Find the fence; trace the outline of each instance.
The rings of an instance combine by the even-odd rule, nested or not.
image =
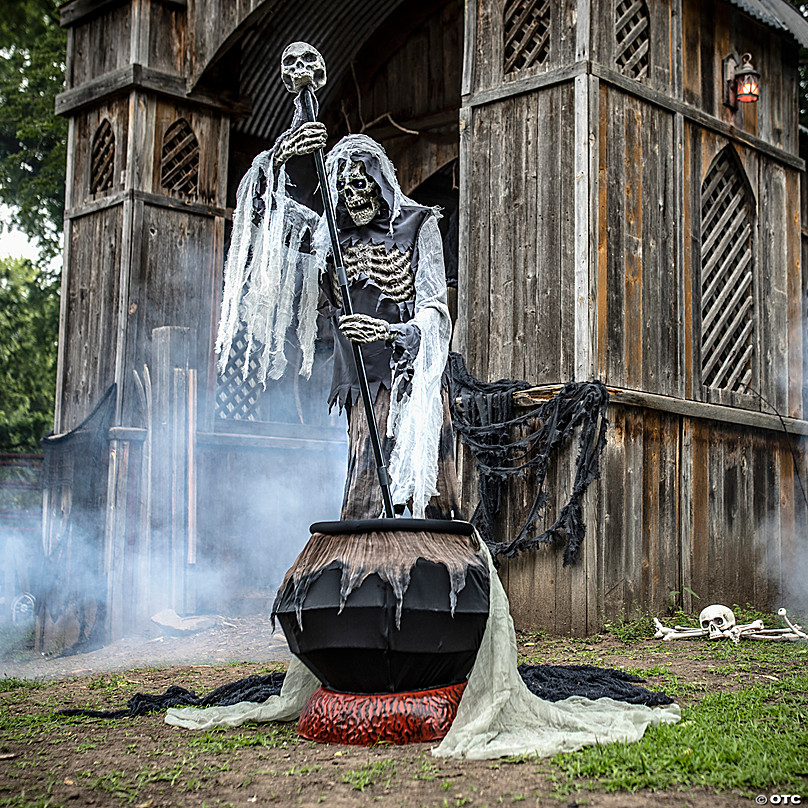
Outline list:
[[[41,568],[42,494],[41,481],[43,456],[38,454],[18,454],[0,453],[0,623],[11,622],[25,622],[33,617],[35,602],[33,594],[36,590],[35,576]]]

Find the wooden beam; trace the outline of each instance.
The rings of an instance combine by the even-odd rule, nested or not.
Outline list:
[[[60,8],[60,26],[65,27],[70,27],[86,21],[128,1],[129,0],[69,0]],[[187,9],[187,0],[158,0],[165,6]]]
[[[92,17],[97,16],[113,8],[123,4],[127,0],[70,0],[61,6],[60,11],[60,23],[61,27],[67,27],[74,26]]]
[[[627,78],[616,71],[598,63],[591,62],[591,71],[605,82],[627,93],[674,113],[680,113],[688,120],[737,142],[763,153],[776,160],[800,171],[805,171],[805,161],[793,154],[745,132],[691,105],[653,89],[639,82]]]
[[[108,429],[108,440],[127,441],[141,443],[145,441],[147,436],[147,430],[143,428],[126,427],[120,426],[115,426]]]
[[[307,424],[266,421],[265,422],[218,419],[215,428],[216,435],[248,437],[266,437],[301,440],[312,440],[316,442],[336,442],[344,445],[346,438],[345,427],[320,426]]]
[[[463,97],[463,106],[472,108],[497,102],[508,98],[569,81],[585,73],[596,76],[603,82],[619,89],[629,95],[640,99],[673,113],[679,113],[686,119],[735,142],[753,149],[785,165],[803,172],[806,166],[805,161],[789,151],[777,147],[760,138],[749,134],[683,101],[653,89],[642,83],[625,77],[619,73],[599,63],[583,60],[570,65],[528,78],[506,83],[499,87]]]
[[[372,126],[368,125],[361,132],[367,134],[380,141],[384,141],[397,136],[412,136],[401,129],[408,129],[420,133],[445,127],[452,127],[457,128],[459,124],[459,109],[455,107],[427,115],[402,121],[395,121],[399,126],[390,125],[386,117]]]
[[[189,104],[221,110],[241,117],[250,113],[250,103],[246,98],[198,91],[189,92],[186,80],[179,76],[168,74],[137,64],[131,64],[126,67],[111,71],[79,86],[63,92],[56,96],[55,111],[57,115],[66,115],[104,100],[127,93],[134,89],[141,89],[182,101]]]
[[[709,420],[783,433],[785,427],[789,434],[800,435],[808,435],[808,420],[804,420],[787,417],[780,418],[775,414],[763,413],[758,411],[705,403],[621,388],[607,387],[611,404],[641,408],[675,414],[697,419]],[[513,399],[515,407],[532,407],[551,398],[562,390],[563,384],[539,386],[515,393]]]
[[[315,433],[315,437],[306,437],[293,435],[296,425],[260,423],[261,428],[280,434],[261,435],[217,432],[196,432],[196,443],[202,448],[239,449],[306,449],[339,448],[345,446],[344,429],[338,428],[333,430],[336,434],[330,436],[326,434],[331,428],[319,430],[315,427],[307,426],[304,430]],[[124,441],[143,443],[147,437],[146,428],[124,427],[111,427],[108,431],[108,440]]]
[[[197,436],[197,444],[200,450],[211,448],[217,448],[225,450],[238,450],[261,451],[272,449],[296,450],[301,449],[317,450],[328,449],[342,449],[345,445],[345,440],[326,440],[280,437],[266,435],[262,436],[242,434],[208,433],[199,432]]]
[[[577,76],[591,71],[589,61],[582,60],[573,64],[550,70],[540,74],[522,79],[507,82],[498,87],[463,96],[463,106],[470,107],[476,107],[492,103],[536,90],[572,80]]]
[[[461,94],[465,96],[472,92],[475,81],[475,70],[477,39],[477,23],[478,5],[477,0],[464,0],[464,28],[463,59],[461,81]]]
[[[141,201],[149,205],[205,216],[220,217],[228,220],[232,219],[233,208],[223,208],[204,203],[185,200],[139,190],[130,189],[120,192],[80,205],[67,209],[64,215],[66,219],[74,219],[122,204],[129,200]]]

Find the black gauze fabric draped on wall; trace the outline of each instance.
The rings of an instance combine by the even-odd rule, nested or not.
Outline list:
[[[531,387],[529,382],[504,379],[494,382],[483,382],[468,374],[461,354],[449,353],[450,395],[454,428],[471,451],[476,463],[478,481],[479,503],[471,519],[483,538],[496,562],[499,555],[509,558],[539,545],[564,544],[564,566],[576,563],[586,530],[582,512],[582,498],[590,483],[600,476],[600,458],[606,442],[608,391],[599,381],[566,383],[558,394],[523,413],[514,416],[513,394]],[[548,499],[545,482],[551,457],[570,441],[575,430],[579,430],[574,485],[569,498],[550,527],[537,534],[537,522],[544,512]],[[518,477],[530,477],[535,494],[525,522],[515,539],[499,542],[494,538],[494,526],[508,481]]]

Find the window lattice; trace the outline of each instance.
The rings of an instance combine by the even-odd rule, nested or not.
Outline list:
[[[189,123],[183,118],[179,118],[166,130],[163,140],[161,159],[161,185],[164,189],[188,196],[196,196],[198,191],[199,157],[199,143]]]
[[[109,190],[112,186],[113,180],[115,149],[115,136],[111,125],[108,119],[104,118],[95,132],[92,143],[91,152],[90,193],[96,193]]]
[[[258,380],[259,363],[254,354],[251,356],[247,378],[243,378],[243,372],[247,343],[243,332],[237,334],[231,346],[228,363],[225,371],[220,377],[216,395],[216,417],[222,419],[245,420],[257,420],[260,401],[263,389]]]
[[[744,393],[753,377],[754,330],[755,326],[753,240],[753,209],[742,171],[726,148],[718,157],[702,185],[701,204],[701,302],[702,328],[701,341],[702,383],[706,386]]]
[[[621,73],[631,78],[640,79],[647,75],[649,67],[649,27],[650,19],[646,3],[642,0],[617,0],[615,10],[616,64]]]
[[[537,64],[542,64],[547,58],[549,50],[550,13],[551,5],[550,0],[505,0],[503,16],[504,26],[504,73],[510,73]]]

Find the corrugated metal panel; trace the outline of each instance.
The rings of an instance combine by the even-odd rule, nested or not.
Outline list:
[[[331,0],[318,0],[306,6],[304,15],[299,3],[279,2],[258,27],[246,35],[242,43],[241,92],[252,99],[252,115],[238,123],[235,128],[243,133],[271,141],[287,128],[292,115],[292,100],[279,78],[280,58],[283,49],[289,42],[300,40],[310,42],[322,52],[328,71],[328,83],[319,96],[321,105],[325,105],[350,66],[351,60],[377,28],[403,0],[348,0],[336,3]],[[808,22],[799,11],[783,0],[727,0],[732,4],[771,28],[791,34],[801,45],[808,47]]]
[[[321,105],[326,104],[331,93],[339,84],[355,55],[371,35],[403,0],[347,0],[337,3],[326,0],[307,5],[303,16],[300,4],[283,3],[254,30],[245,37],[242,48],[241,93],[252,99],[252,115],[235,126],[238,131],[271,141],[288,127],[293,111],[292,99],[280,78],[280,57],[287,43],[300,40],[309,42],[322,53],[327,66],[328,82],[318,95]]]
[[[799,11],[784,0],[729,0],[729,2],[770,27],[790,33],[803,47],[808,47],[808,22]]]

